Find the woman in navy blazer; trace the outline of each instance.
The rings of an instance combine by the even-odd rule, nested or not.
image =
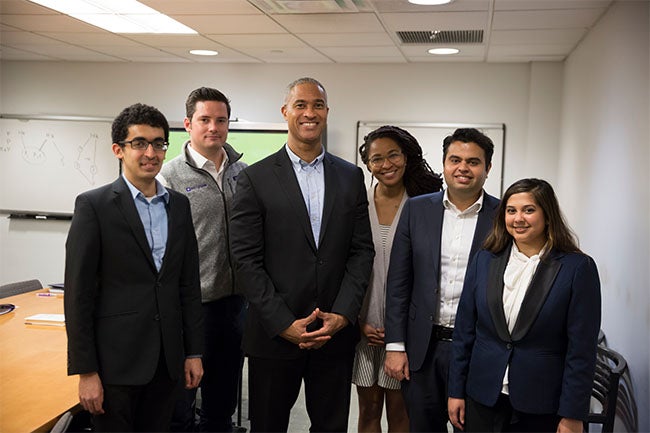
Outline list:
[[[597,269],[593,260],[579,250],[574,235],[563,219],[553,188],[545,181],[537,179],[523,179],[510,186],[502,199],[492,232],[485,241],[485,249],[479,252],[468,269],[458,310],[453,338],[449,383],[449,415],[453,425],[466,431],[497,431],[582,432],[590,401],[601,312],[600,286]]]

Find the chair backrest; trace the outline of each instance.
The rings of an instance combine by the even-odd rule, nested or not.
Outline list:
[[[589,424],[602,424],[602,432],[613,432],[614,423],[617,413],[630,408],[629,402],[620,401],[623,393],[619,393],[622,375],[627,372],[627,364],[624,358],[618,353],[611,349],[602,346],[598,346],[596,367],[592,392],[592,403],[597,403],[591,409],[584,429],[589,432]]]
[[[44,287],[39,280],[35,279],[33,280],[23,281],[19,282],[11,283],[0,286],[0,298],[3,298],[41,289]]]
[[[58,420],[50,431],[50,433],[62,433],[66,432],[72,420],[73,416],[71,412],[67,411]]]

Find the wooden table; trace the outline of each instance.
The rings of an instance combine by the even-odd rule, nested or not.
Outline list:
[[[49,431],[60,415],[69,410],[78,411],[78,376],[67,376],[67,340],[65,327],[24,325],[25,317],[40,313],[63,313],[63,296],[51,297],[40,297],[36,295],[42,290],[0,299],[0,303],[11,303],[17,307],[13,312],[0,316],[0,433],[17,433]]]

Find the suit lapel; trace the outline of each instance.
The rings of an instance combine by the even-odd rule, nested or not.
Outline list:
[[[485,239],[492,228],[493,224],[493,218],[496,211],[496,207],[498,206],[498,201],[493,199],[486,193],[484,193],[484,199],[482,208],[479,212],[473,240],[468,261],[470,262],[478,250],[480,250]]]
[[[428,215],[429,211],[432,216],[430,228],[432,231],[432,236],[423,236],[424,239],[439,240],[436,242],[431,242],[432,253],[434,269],[434,274],[436,277],[436,281],[439,285],[440,278],[441,242],[439,241],[442,237],[442,230],[444,214],[444,206],[442,202],[444,194],[440,193],[432,196],[431,200],[429,201],[431,209],[426,211]]]
[[[306,205],[291,162],[285,148],[283,147],[275,154],[275,163],[273,169],[278,180],[296,214],[311,247],[315,250],[317,250],[312,230]],[[325,200],[327,203],[327,192]]]
[[[561,267],[561,263],[553,258],[540,261],[537,269],[523,299],[512,334],[513,341],[521,340],[527,333],[538,315],[545,301],[557,275]]]
[[[503,307],[503,277],[510,255],[511,248],[509,247],[497,255],[490,261],[488,277],[487,294],[486,292],[488,306],[492,320],[498,335],[502,340],[507,342],[512,341],[508,328]]]
[[[337,191],[339,191],[337,170],[336,165],[326,152],[323,160],[324,178],[324,183],[325,187],[323,211],[321,218],[321,226],[319,236],[319,245],[321,245],[333,208],[336,201]]]
[[[151,266],[157,272],[149,244],[147,240],[142,222],[138,213],[131,193],[125,181],[121,177],[113,183],[113,189],[115,193],[114,201],[117,207],[120,211],[129,225],[136,241],[140,247]]]

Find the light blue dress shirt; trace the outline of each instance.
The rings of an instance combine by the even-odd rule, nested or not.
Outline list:
[[[160,182],[156,179],[156,195],[148,200],[123,174],[123,177],[129,189],[134,200],[135,205],[145,230],[145,234],[151,250],[154,262],[158,271],[160,271],[164,257],[168,235],[168,218],[166,205],[169,203],[169,193]]]
[[[323,160],[325,153],[324,148],[319,156],[309,163],[302,160],[285,145],[286,150],[292,163],[306,206],[309,215],[312,231],[316,245],[318,247],[323,208],[325,188]]]

